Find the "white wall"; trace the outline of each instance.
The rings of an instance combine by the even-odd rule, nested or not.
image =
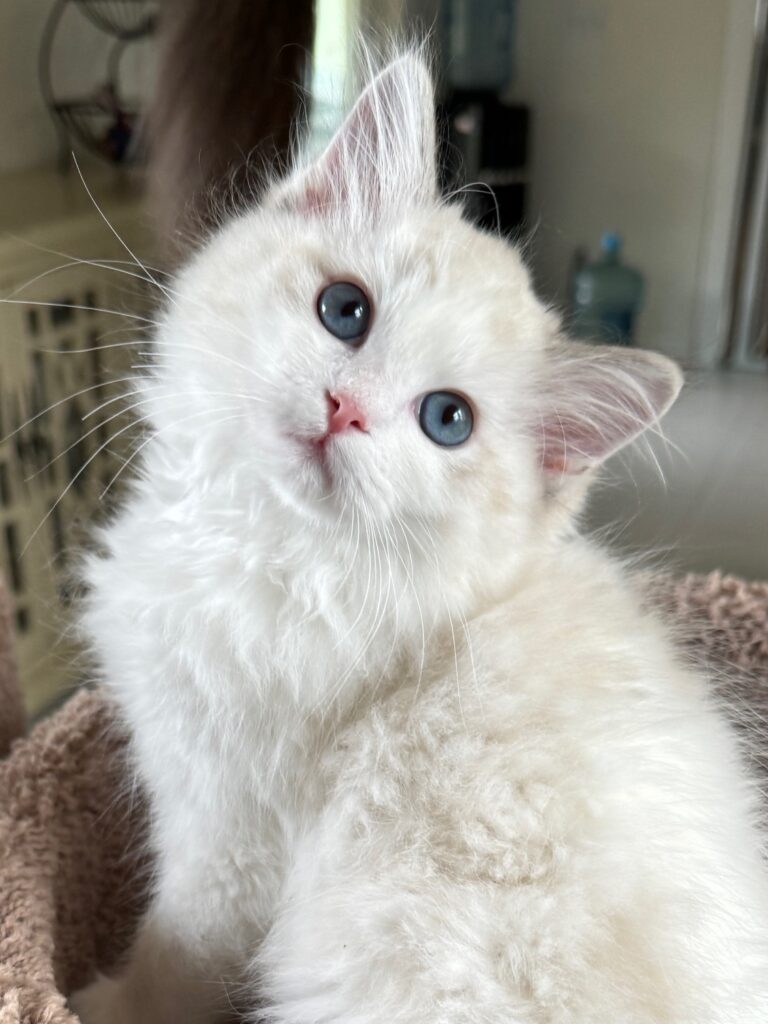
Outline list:
[[[646,274],[649,295],[639,325],[639,344],[660,349],[689,363],[705,363],[717,358],[723,325],[719,312],[722,308],[752,42],[754,0],[545,0],[519,0],[516,96],[530,104],[533,113],[531,216],[541,218],[532,245],[533,264],[541,293],[564,302],[568,267],[575,247],[587,244],[594,253],[602,230],[616,228],[627,238],[626,258]]]
[[[55,159],[57,152],[57,138],[55,129],[41,96],[38,77],[38,53],[45,20],[53,5],[53,0],[0,0],[0,173],[42,165]],[[106,59],[110,43],[109,38],[98,32],[72,4],[62,21],[54,56],[53,79],[63,98],[90,94],[106,81]],[[140,43],[127,52],[124,66],[127,91],[146,94],[151,75],[151,60],[148,44]]]

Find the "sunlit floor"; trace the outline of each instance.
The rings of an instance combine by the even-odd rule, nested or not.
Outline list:
[[[707,571],[718,569],[753,579],[768,579],[768,374],[722,373],[692,375],[678,401],[663,422],[669,447],[653,442],[659,466],[638,445],[608,465],[603,483],[597,487],[586,516],[588,527],[604,528],[616,549],[642,554],[653,553],[653,564],[668,564],[680,571]]]

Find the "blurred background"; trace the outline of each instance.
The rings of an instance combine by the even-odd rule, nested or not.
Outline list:
[[[211,223],[258,191],[258,167],[286,154],[296,119],[318,149],[330,137],[355,89],[355,41],[361,32],[377,43],[393,32],[431,33],[435,48],[443,188],[463,191],[468,216],[523,245],[540,296],[562,310],[564,324],[576,335],[663,351],[684,364],[689,382],[650,458],[639,449],[614,459],[587,512],[587,524],[621,551],[660,559],[680,572],[717,570],[768,579],[768,0],[326,0],[281,4],[244,0],[10,0],[0,9],[0,561],[14,593],[20,663],[30,708],[37,712],[58,698],[79,674],[78,647],[65,628],[73,593],[71,560],[89,525],[108,510],[146,437],[131,417],[130,368],[142,362],[165,274],[202,240]]]

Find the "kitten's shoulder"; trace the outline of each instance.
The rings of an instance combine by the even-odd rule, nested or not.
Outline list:
[[[609,631],[657,621],[649,609],[645,593],[646,575],[632,569],[589,539],[579,535],[571,535],[532,560],[527,567],[494,602],[489,601],[485,612],[513,618],[523,613],[530,620],[553,621],[562,616],[575,625],[585,627],[595,621]]]
[[[527,573],[470,624],[478,647],[517,675],[525,674],[529,679],[561,679],[566,675],[584,685],[612,674],[619,686],[622,678],[633,681],[643,677],[654,685],[679,680],[681,685],[690,686],[690,674],[674,638],[674,631],[652,607],[644,573],[635,573],[589,540],[575,535],[532,564]]]

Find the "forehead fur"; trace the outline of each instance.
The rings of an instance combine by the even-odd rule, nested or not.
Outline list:
[[[332,280],[350,280],[360,284],[373,300],[376,325],[382,326],[382,319],[403,333],[409,344],[418,344],[417,330],[424,317],[443,322],[448,339],[450,325],[461,323],[467,336],[463,354],[472,362],[472,352],[482,347],[486,356],[500,355],[522,342],[541,347],[555,330],[556,320],[537,300],[519,252],[503,239],[477,230],[463,220],[460,207],[434,202],[409,211],[409,215],[380,222],[375,229],[344,230],[337,222],[267,207],[244,216],[221,232],[187,275],[187,287],[197,296],[210,291],[211,302],[224,303],[231,310],[257,302],[257,312],[264,312],[263,297],[297,315],[313,315],[317,290]]]

